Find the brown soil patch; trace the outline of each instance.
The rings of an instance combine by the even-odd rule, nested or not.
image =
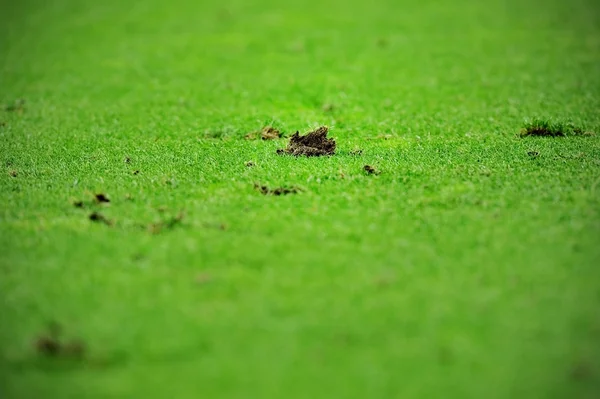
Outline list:
[[[171,216],[159,222],[148,225],[148,231],[152,234],[158,234],[164,231],[173,229],[174,228],[182,223],[185,216],[182,210],[176,215]]]
[[[94,222],[103,223],[109,226],[112,226],[113,222],[105,217],[105,216],[98,212],[92,212],[89,216],[89,220]]]
[[[36,338],[34,342],[34,346],[38,354],[48,357],[59,357],[75,359],[77,358],[81,359],[85,356],[86,346],[82,340],[78,339],[65,340],[62,336],[62,327],[55,323],[50,323],[46,330]]]
[[[299,188],[294,186],[290,187],[280,187],[272,189],[267,186],[263,185],[255,184],[254,188],[259,191],[264,195],[271,195],[278,196],[291,194],[295,194],[303,190]]]
[[[263,128],[260,132],[253,132],[249,133],[244,137],[248,140],[255,140],[259,138],[263,140],[271,140],[278,139],[282,137],[282,133],[278,130],[270,126],[268,126]]]
[[[381,173],[373,167],[369,165],[364,165],[363,169],[367,174],[372,175],[378,175]]]
[[[101,203],[109,203],[110,201],[110,200],[106,195],[102,193],[99,193],[95,195],[95,198],[96,202]]]
[[[287,148],[277,150],[277,154],[287,154],[295,156],[317,156],[334,155],[336,147],[335,139],[327,139],[328,127],[323,126],[301,137],[298,131],[292,135],[288,144]]]

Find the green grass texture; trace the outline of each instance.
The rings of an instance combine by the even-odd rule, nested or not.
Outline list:
[[[440,0],[172,1],[0,0],[0,395],[1,399],[60,398],[362,399],[367,398],[597,398],[600,391],[600,6],[594,1]],[[304,133],[325,125],[338,144],[335,156],[295,157],[276,153],[296,131]],[[274,140],[249,140],[244,137],[267,126],[280,130],[285,137]],[[287,195],[270,195],[279,187],[291,188]],[[111,202],[97,201],[101,193]]]

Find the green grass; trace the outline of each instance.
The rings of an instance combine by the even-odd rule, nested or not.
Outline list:
[[[588,135],[542,138],[519,135],[528,120],[600,133],[600,7],[591,1],[317,1],[296,2],[150,0],[129,6],[117,1],[2,2],[0,18],[0,152],[0,398],[11,398],[596,398],[600,387],[600,136]],[[337,142],[337,155],[323,158],[297,158],[275,154],[286,140],[245,140],[244,136],[270,124],[288,135],[326,125]],[[34,342],[52,320],[62,325],[65,340],[82,339],[87,348],[83,360],[44,356],[36,352]],[[300,188],[297,194],[263,195],[255,186]],[[94,203],[98,192],[108,195],[109,204]],[[371,165],[379,174],[366,174],[364,166]],[[93,211],[104,219],[90,221]]]

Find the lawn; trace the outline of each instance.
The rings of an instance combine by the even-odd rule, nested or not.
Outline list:
[[[600,8],[593,0],[392,1],[316,0],[285,2],[270,0],[149,0],[142,2],[64,0],[8,2],[0,2],[0,351],[0,398],[326,398],[598,398],[600,391]],[[298,157],[277,153],[297,130],[302,134],[324,125],[338,145],[334,156]],[[543,137],[521,135],[523,126],[568,127],[569,134]],[[245,137],[270,125],[285,136],[271,141]],[[271,195],[279,186],[293,190],[285,195]]]

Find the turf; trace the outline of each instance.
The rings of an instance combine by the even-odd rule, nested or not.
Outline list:
[[[577,126],[584,132],[600,132],[600,8],[592,1],[324,1],[150,1],[127,5],[117,1],[2,1],[0,19],[0,151],[0,398],[417,398],[596,398],[600,390],[600,136],[571,134],[564,137],[521,137],[520,130],[532,119],[553,126]],[[288,136],[326,125],[337,142],[336,156],[306,158],[275,154],[287,140],[246,140],[245,135],[271,125]],[[49,354],[51,345],[38,340],[49,322],[60,323],[66,340],[79,339],[85,347],[83,358]],[[265,195],[254,186],[298,188],[285,195]],[[110,202],[96,203],[95,194],[104,194]]]

